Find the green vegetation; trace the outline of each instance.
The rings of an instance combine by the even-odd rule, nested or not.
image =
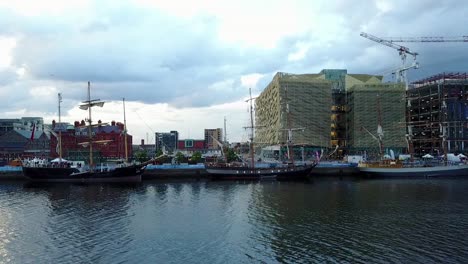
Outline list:
[[[234,151],[233,149],[227,149],[227,151],[225,153],[226,158],[227,162],[230,162],[239,160],[238,156],[237,155]]]
[[[191,158],[192,163],[197,163],[201,161],[202,157],[202,156],[201,152],[198,152],[198,151],[194,153],[193,154]]]
[[[156,153],[156,155],[154,156],[158,157],[162,155],[163,155],[163,153],[161,149],[159,149]]]
[[[178,163],[183,163],[185,161],[185,157],[183,153],[179,152],[177,152],[175,156],[175,161]]]
[[[146,150],[139,150],[137,151],[136,151],[134,155],[136,160],[140,162],[144,162],[148,160],[148,154]]]

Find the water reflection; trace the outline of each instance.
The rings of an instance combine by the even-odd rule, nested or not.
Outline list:
[[[254,256],[268,257],[273,252],[277,261],[296,262],[303,260],[364,262],[385,261],[396,259],[412,260],[417,262],[452,261],[456,262],[461,259],[460,254],[454,254],[453,238],[457,245],[466,248],[468,241],[462,234],[468,230],[467,221],[459,222],[461,216],[466,216],[468,207],[456,201],[463,200],[464,189],[457,188],[459,183],[441,182],[369,182],[342,182],[308,185],[264,185],[262,190],[255,192],[256,202],[252,204],[249,211],[251,222],[260,227],[259,232],[251,234],[253,240],[263,242],[258,245]]]
[[[84,185],[62,184],[25,184],[24,191],[47,197],[48,205],[44,207],[46,215],[40,222],[41,232],[37,234],[37,242],[47,246],[41,256],[52,256],[66,262],[91,262],[111,260],[114,256],[124,257],[128,253],[126,247],[134,238],[128,228],[130,220],[129,215],[132,202],[130,197],[135,190],[135,186],[122,185]]]
[[[309,183],[266,182],[262,183],[236,182],[147,183],[133,186],[60,184],[54,185],[0,185],[0,262],[25,263],[31,262],[72,263],[103,262],[107,263],[122,262],[138,263],[143,262],[185,263],[320,262],[463,262],[468,256],[468,198],[465,193],[468,188],[468,181],[413,180],[409,181],[392,180],[388,181],[317,181]]]

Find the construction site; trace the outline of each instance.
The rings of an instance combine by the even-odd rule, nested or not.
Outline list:
[[[397,50],[401,61],[401,66],[393,70],[394,81],[383,83],[383,75],[350,74],[344,69],[325,69],[318,73],[305,74],[277,73],[265,89],[256,100],[255,126],[256,131],[254,140],[258,146],[265,145],[298,145],[309,152],[324,151],[330,159],[340,159],[349,154],[380,156],[387,154],[414,154],[419,157],[428,154],[441,154],[445,152],[465,152],[465,144],[468,140],[468,87],[467,73],[443,73],[410,84],[406,76],[408,70],[419,69],[419,64],[416,60],[418,53],[396,43],[401,42],[468,42],[468,37],[454,38],[431,37],[413,38],[390,38],[384,39],[365,33],[361,33],[362,37]],[[408,54],[414,58],[410,64],[406,62]]]
[[[294,142],[294,144],[311,145],[321,148],[330,148],[330,108],[332,103],[331,92],[331,83],[324,79],[319,78],[318,74],[297,74],[277,73],[269,85],[255,101],[256,111],[255,115],[256,125],[255,142],[269,145],[286,144],[289,140]]]
[[[319,150],[337,158],[341,158],[345,155],[356,152],[378,152],[379,143],[374,140],[379,122],[385,128],[385,142],[388,147],[400,152],[404,149],[405,129],[404,125],[405,117],[405,88],[403,84],[388,84],[382,83],[382,76],[378,76],[363,74],[349,74],[343,69],[324,69],[318,74],[299,74],[277,73],[268,86],[256,99],[256,126],[255,141],[257,145],[282,145],[291,144],[307,148],[305,152],[314,152]],[[381,119],[377,114],[380,110]],[[380,96],[381,100],[375,99]]]
[[[353,154],[361,154],[365,153],[369,156],[378,155],[392,151],[396,154],[404,153],[407,146],[405,139],[406,130],[405,125],[405,86],[401,83],[385,83],[379,84],[354,85],[347,91],[348,97],[347,103],[348,111],[347,120],[349,135],[349,144],[348,153]]]
[[[439,155],[446,151],[450,153],[460,153],[465,152],[465,144],[468,140],[468,73],[442,73],[419,81],[413,82],[408,91],[409,110],[407,118],[408,122],[408,134],[412,136],[412,139],[415,155],[420,156],[427,154],[434,154]]]

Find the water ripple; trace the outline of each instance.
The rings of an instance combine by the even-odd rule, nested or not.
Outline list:
[[[35,186],[16,184],[0,185],[0,263],[146,263],[150,262],[179,263],[299,263],[322,262],[368,263],[409,262],[414,263],[460,263],[468,259],[468,198],[465,194],[468,181],[397,181],[328,181],[309,184],[268,182],[263,183],[241,182],[148,183],[136,186],[89,185],[55,185]]]

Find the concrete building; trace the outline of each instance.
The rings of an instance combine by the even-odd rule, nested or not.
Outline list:
[[[222,130],[221,128],[217,128],[215,129],[206,129],[204,130],[205,146],[208,149],[220,149],[220,147],[216,142],[214,139],[215,139],[219,142],[223,142],[222,136]]]
[[[31,131],[34,126],[35,131],[44,131],[44,122],[42,117],[21,117],[23,118],[9,119],[0,119],[0,135],[4,134],[6,132],[14,130]]]
[[[0,159],[6,160],[10,160],[17,157],[26,158],[31,158],[35,157],[48,158],[50,155],[50,140],[47,134],[42,131],[35,131],[34,133],[30,130],[11,130],[4,133],[0,136]]]
[[[407,117],[410,135],[414,146],[414,152],[416,156],[422,156],[426,154],[430,154],[435,156],[444,154],[444,147],[448,153],[466,153],[466,148],[468,140],[468,73],[441,73],[413,83],[407,93],[410,104],[407,113]]]
[[[176,131],[170,131],[169,133],[165,132],[156,132],[155,135],[155,143],[156,147],[155,151],[157,152],[161,150],[161,151],[165,152],[172,153],[177,149],[179,137],[179,133]]]

